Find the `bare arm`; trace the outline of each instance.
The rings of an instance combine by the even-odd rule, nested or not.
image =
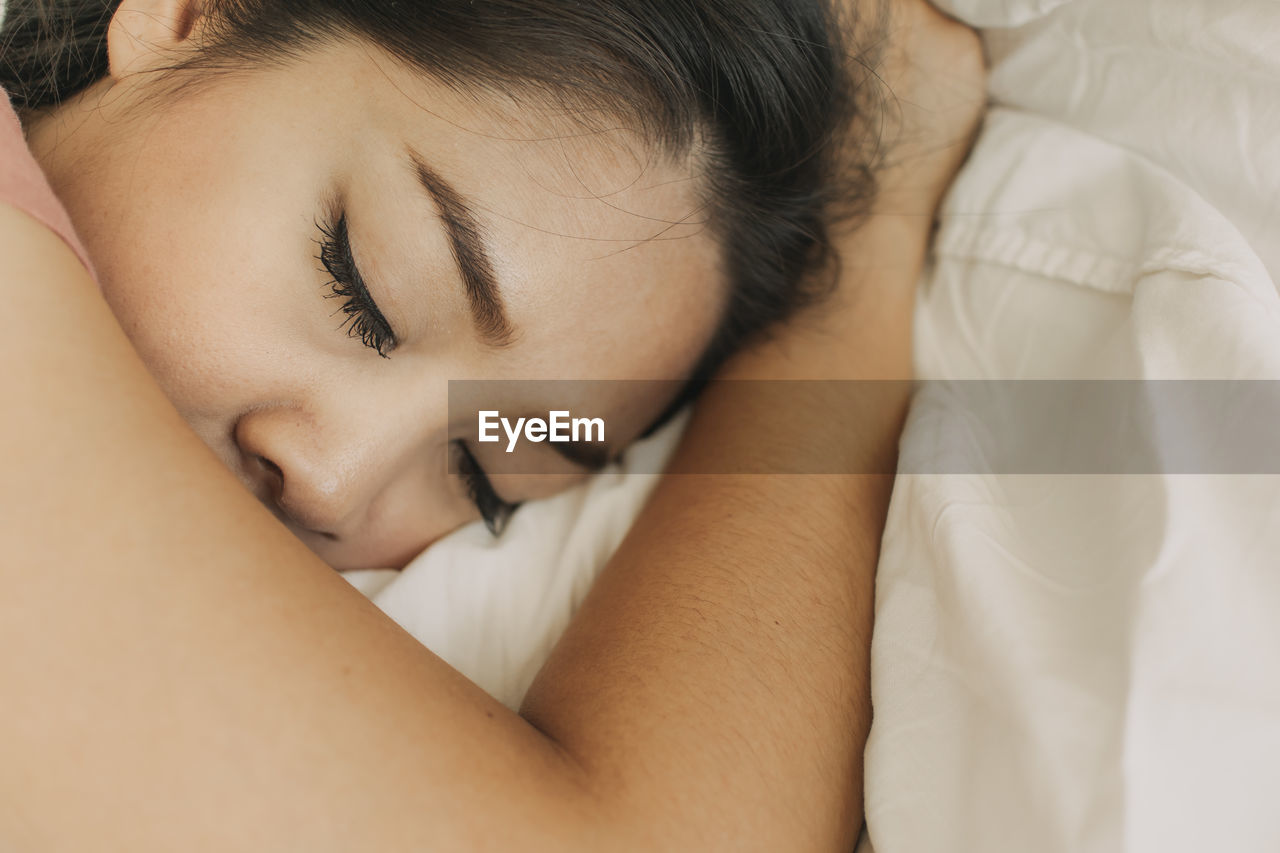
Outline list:
[[[596,778],[625,780],[627,814],[649,822],[633,827],[648,849],[851,850],[861,821],[861,755],[871,718],[868,675],[874,572],[892,481],[887,475],[692,475],[667,477],[602,576],[526,700],[524,714],[571,753]],[[863,470],[848,455],[891,468],[908,396],[902,383],[873,410],[849,411],[854,420],[841,423],[841,399],[817,394],[809,408],[780,407],[717,385],[703,398],[671,471],[715,471],[716,459],[754,458],[802,442],[831,459],[832,471]],[[910,372],[906,327],[927,233],[915,223],[881,219],[865,226],[859,237],[903,260],[878,270],[849,270],[878,294],[861,299],[859,321],[841,330],[852,338],[826,338],[812,327],[802,339],[783,341],[733,363],[729,377],[904,379]],[[834,341],[858,340],[842,350]]]
[[[875,478],[832,478],[807,486],[786,478],[698,485],[692,477],[665,483],[532,693],[525,718],[510,714],[416,643],[294,540],[214,459],[164,399],[73,256],[58,239],[16,211],[0,205],[0,289],[14,322],[0,339],[6,398],[0,438],[9,450],[1,483],[0,638],[0,846],[7,849],[190,850],[611,849],[819,848],[849,841],[858,821],[859,754],[867,720],[865,670],[871,575],[888,486]],[[927,230],[916,220],[886,217],[850,238],[848,252],[908,261],[850,266],[859,277],[857,323],[838,338],[813,328],[736,363],[744,375],[802,375],[829,359],[834,341],[859,341],[846,356],[894,376],[906,371],[906,321]],[[682,453],[684,460],[768,440],[786,425],[764,419],[735,428],[740,413],[707,399]],[[891,452],[900,413],[886,412],[882,429],[858,437],[877,452]]]
[[[665,477],[532,689],[522,711],[599,778],[626,780],[627,803],[653,823],[635,828],[649,849],[850,850],[862,819],[862,751],[870,723],[869,662],[874,572],[892,483],[884,476],[690,476]],[[974,35],[916,2],[895,6],[894,41],[882,69],[898,97],[887,131],[897,140],[880,175],[881,191],[869,218],[838,238],[843,274],[834,298],[781,332],[771,343],[740,355],[723,372],[726,379],[902,380],[911,377],[910,323],[935,205],[968,148],[984,98],[980,53]],[[830,460],[830,471],[872,471],[891,467],[907,402],[906,383],[887,382],[873,395],[817,393],[805,409],[781,409],[718,385],[702,398],[671,472],[716,471],[716,461],[778,453],[799,442]],[[801,394],[787,400],[805,406]]]

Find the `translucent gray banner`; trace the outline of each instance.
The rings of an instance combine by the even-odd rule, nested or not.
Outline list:
[[[712,453],[700,468],[696,453],[684,457],[682,471],[709,474],[867,474],[892,472],[918,474],[1280,474],[1280,381],[1190,380],[1099,381],[985,380],[897,382],[819,381],[719,381],[702,390],[749,420],[767,413],[771,438],[735,447],[734,453]],[[489,474],[559,474],[618,458],[637,435],[643,434],[688,389],[674,382],[542,381],[450,382],[449,419]],[[907,399],[911,406],[895,463],[890,454],[832,452],[900,416]],[[631,473],[658,473],[641,466]]]

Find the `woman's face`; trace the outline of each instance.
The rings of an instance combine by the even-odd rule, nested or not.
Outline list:
[[[586,131],[580,122],[546,106],[457,93],[404,68],[371,47],[349,42],[323,47],[283,67],[225,74],[177,95],[157,94],[156,75],[140,73],[186,43],[159,14],[141,14],[126,1],[111,28],[112,77],[30,126],[30,141],[93,257],[106,297],[142,356],[179,411],[209,446],[302,540],[337,569],[402,565],[442,534],[479,517],[468,482],[448,470],[461,439],[482,467],[495,467],[506,445],[475,443],[475,417],[449,416],[447,382],[452,379],[671,379],[688,373],[718,321],[723,295],[717,245],[704,227],[695,164],[667,159],[625,130]],[[489,406],[516,417],[565,408],[607,420],[611,446],[635,436],[667,401],[639,398],[623,384],[592,383],[590,399],[552,399],[548,383],[513,385]],[[572,477],[493,476],[491,485],[502,500],[515,503],[563,488]],[[521,443],[516,452],[543,457],[558,458],[548,444]],[[564,475],[584,476],[584,469],[560,459]]]

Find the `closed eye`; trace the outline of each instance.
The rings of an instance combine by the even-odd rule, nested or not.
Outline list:
[[[342,213],[332,225],[317,224],[322,238],[318,241],[320,249],[317,259],[331,278],[327,285],[331,290],[325,298],[339,298],[345,300],[339,309],[346,317],[340,328],[345,328],[349,337],[357,338],[385,359],[398,345],[399,341],[368,289],[354,259],[349,237],[346,215]]]
[[[454,440],[453,445],[457,454],[456,469],[466,485],[469,498],[476,507],[489,530],[495,537],[501,535],[515,511],[519,508],[519,504],[506,502],[498,496],[485,472],[464,441]]]

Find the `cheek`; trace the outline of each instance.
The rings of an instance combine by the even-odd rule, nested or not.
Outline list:
[[[110,214],[92,217],[83,235],[98,266],[104,294],[127,334],[172,401],[190,420],[254,403],[252,399],[274,391],[289,364],[298,360],[303,319],[321,317],[326,309],[318,291],[323,280],[315,267],[311,230],[317,207],[309,202],[316,190],[301,168],[277,170],[268,177],[260,165],[268,160],[251,145],[210,145],[206,139],[172,130],[155,133],[130,158],[137,168],[104,176],[95,206]]]
[[[65,174],[59,190],[100,274],[104,295],[147,364],[183,414],[237,403],[260,392],[299,359],[300,333],[323,324],[325,305],[318,292],[323,280],[315,265],[314,225],[331,151],[317,144],[311,126],[290,118],[286,105],[265,108],[241,88],[216,87],[167,104],[163,110],[120,112],[109,129],[95,130],[93,161]]]
[[[154,278],[138,284],[136,279],[125,286],[113,288],[108,299],[137,350],[170,399],[186,417],[209,416],[231,405],[242,405],[262,387],[271,385],[265,369],[279,360],[268,344],[277,334],[262,320],[274,315],[269,306],[255,305],[252,294],[237,293],[237,287],[190,278]]]
[[[318,287],[319,278],[307,276],[305,243],[296,228],[285,234],[267,217],[244,223],[243,209],[231,199],[207,195],[166,208],[154,203],[121,218],[120,232],[99,255],[104,295],[131,340],[174,404],[187,416],[208,416],[228,407],[252,404],[251,398],[269,392],[279,380],[279,369],[296,359],[301,316],[307,306],[317,313],[324,312],[323,300],[307,288]]]

